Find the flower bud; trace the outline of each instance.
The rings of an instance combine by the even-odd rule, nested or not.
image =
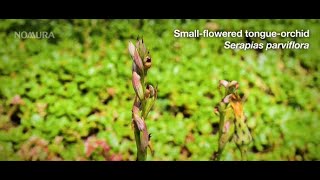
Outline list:
[[[132,58],[134,57],[135,47],[131,41],[129,41],[128,49],[130,54]]]
[[[139,130],[140,131],[142,131],[147,128],[146,127],[144,120],[141,118],[140,118],[138,114],[133,113],[133,119]]]
[[[150,85],[147,85],[145,95],[146,98],[150,98],[154,97],[155,93],[155,91],[152,85],[148,84]]]
[[[143,88],[141,84],[140,77],[137,73],[138,72],[133,71],[132,76],[132,81],[133,87],[136,93],[136,94],[140,100],[143,100],[144,98]]]
[[[143,39],[142,39],[138,40],[138,42],[136,43],[136,47],[139,54],[142,59],[144,59],[146,55],[147,51],[145,44],[144,45]]]
[[[139,72],[143,72],[144,69],[142,60],[140,56],[139,55],[138,51],[136,50],[135,49],[133,59],[135,64],[138,69]]]
[[[151,67],[152,61],[151,63],[151,58],[149,55],[145,57],[144,60],[144,67],[145,69],[149,69]]]
[[[229,92],[232,93],[234,92],[232,91],[236,91],[234,90],[238,89],[239,85],[237,81],[232,81],[228,84]]]
[[[138,130],[142,132],[142,135],[140,132],[140,140],[142,141],[140,141],[142,149],[146,149],[149,143],[149,136],[146,125],[144,119],[139,117],[138,114],[133,114],[133,120],[135,124],[138,128]]]
[[[148,91],[148,98],[146,98],[145,110],[143,115],[141,116],[146,117],[147,117],[147,116],[149,112],[153,106],[157,97],[157,89],[154,89],[152,85],[148,85],[146,91],[147,93]]]
[[[228,103],[230,102],[230,98],[232,97],[232,94],[227,95],[224,99],[223,97],[223,103],[227,104]]]
[[[225,80],[220,80],[219,83],[219,87],[224,86],[225,88],[228,87],[229,82]]]
[[[136,97],[133,105],[132,111],[134,114],[138,114],[140,109],[141,104]]]
[[[156,92],[152,85],[149,84],[147,87],[147,88],[150,92],[150,96],[151,98],[154,97]]]

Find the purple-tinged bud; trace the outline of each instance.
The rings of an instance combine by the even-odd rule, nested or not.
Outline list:
[[[222,86],[226,87],[224,88],[228,87],[229,82],[225,80],[220,80],[219,83],[219,87]]]
[[[232,87],[236,87],[234,88],[238,89],[238,85],[239,86],[237,81],[231,81],[228,86],[229,88]]]
[[[144,119],[139,117],[138,115],[134,114],[133,115],[133,119],[138,128],[138,130],[142,132],[141,139],[141,143],[142,149],[146,149],[149,143],[149,134],[147,130],[147,129]]]
[[[147,88],[150,92],[150,96],[151,98],[154,97],[156,92],[152,85],[148,84],[150,85],[147,85]]]
[[[135,49],[133,58],[135,65],[139,68],[137,69],[141,72],[143,72],[144,69],[142,60],[140,56],[139,55],[138,51],[136,50]]]
[[[153,98],[156,92],[155,91],[155,90],[152,85],[148,84],[150,85],[147,85],[145,94],[145,98]]]
[[[133,119],[139,130],[140,131],[142,131],[147,128],[146,127],[144,120],[141,118],[140,118],[138,114],[133,114]]]
[[[138,42],[136,43],[136,47],[139,54],[142,59],[144,59],[147,53],[147,50],[145,45],[143,41],[143,39],[142,39],[138,40]]]
[[[152,60],[150,56],[149,55],[145,57],[144,60],[144,65],[145,69],[149,69],[150,68],[152,64]]]
[[[138,114],[140,109],[141,104],[140,100],[139,102],[136,96],[133,106],[132,111],[133,114]]]
[[[140,100],[143,100],[144,98],[143,88],[140,80],[140,76],[136,73],[138,72],[133,71],[132,74],[132,81],[133,87],[136,93],[136,94]]]
[[[223,97],[223,103],[227,104],[228,103],[230,102],[230,97],[231,99],[232,94],[227,95],[224,99]]]
[[[132,58],[134,57],[135,47],[131,41],[129,41],[128,49],[130,54]]]

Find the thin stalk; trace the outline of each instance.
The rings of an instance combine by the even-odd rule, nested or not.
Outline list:
[[[247,151],[246,147],[239,147],[241,155],[241,160],[243,161],[247,161]]]
[[[141,143],[140,134],[141,134],[138,128],[137,127],[136,125],[134,129],[136,143],[137,149],[137,161],[145,161],[147,157],[147,149],[143,150],[141,147]]]
[[[215,158],[213,159],[220,161],[221,155],[223,150],[224,149],[220,147],[220,140],[222,135],[222,131],[224,123],[225,111],[222,111],[220,114],[219,130],[219,145],[218,150],[215,154]]]

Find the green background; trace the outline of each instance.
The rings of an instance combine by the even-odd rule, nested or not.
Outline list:
[[[131,69],[132,63],[127,46],[129,41],[135,41],[138,36],[142,36],[152,56],[152,66],[148,73],[147,81],[159,87],[158,98],[146,121],[151,134],[155,152],[153,157],[148,154],[148,160],[210,160],[218,145],[218,118],[213,112],[215,106],[221,99],[217,88],[219,79],[239,81],[241,95],[246,98],[244,109],[253,138],[248,154],[248,160],[320,160],[319,90],[320,86],[319,72],[320,20],[171,20],[0,20],[0,160],[136,160],[136,148],[133,130],[131,126],[131,111],[134,95],[131,79]],[[264,41],[257,38],[175,38],[172,33],[176,29],[188,31],[192,30],[231,31],[243,30],[260,31],[273,31],[310,30],[310,38],[268,38]],[[227,50],[223,47],[226,40],[234,42],[282,42],[293,41],[310,43],[309,50]],[[19,39],[14,36],[15,31],[45,31],[54,33],[55,39]],[[85,141],[91,136],[107,144],[109,151],[99,147],[87,156],[85,149]],[[226,147],[222,155],[222,160],[241,160],[240,154],[234,143],[230,142]],[[14,110],[11,101],[15,95],[20,95],[24,103]]]

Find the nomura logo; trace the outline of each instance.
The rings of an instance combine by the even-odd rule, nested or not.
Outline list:
[[[55,38],[55,36],[53,32],[39,31],[18,31],[20,32],[15,32],[14,34],[15,38],[24,39],[44,39]]]

